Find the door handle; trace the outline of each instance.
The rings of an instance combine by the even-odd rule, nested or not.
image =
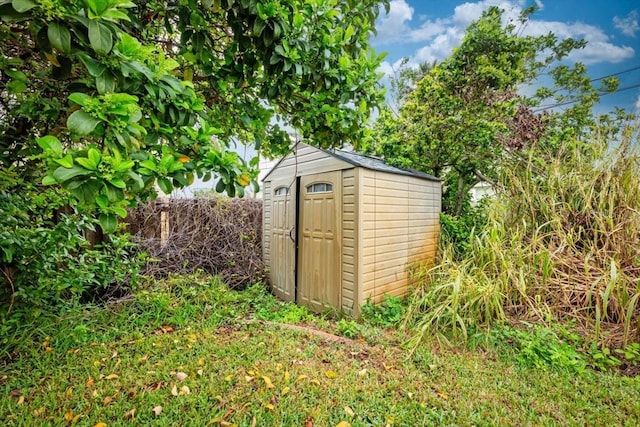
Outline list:
[[[295,226],[289,229],[289,236],[291,240],[295,243],[295,240],[293,236],[293,231],[295,230]]]

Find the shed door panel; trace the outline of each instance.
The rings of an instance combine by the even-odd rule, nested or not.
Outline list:
[[[321,311],[330,306],[340,308],[341,276],[341,248],[340,244],[341,232],[340,228],[341,220],[341,171],[335,172],[305,176],[301,178],[300,216],[299,220],[300,232],[297,301],[315,311]]]
[[[272,205],[272,213],[271,258],[271,284],[274,294],[284,301],[295,301],[295,225],[296,211],[295,207],[296,197],[295,178],[292,182],[273,182],[271,191]]]

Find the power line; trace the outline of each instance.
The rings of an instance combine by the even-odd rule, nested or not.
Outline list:
[[[595,78],[590,80],[590,84],[591,83],[611,77],[613,77],[631,72],[633,71],[640,70],[640,65],[618,72]],[[540,109],[540,110],[557,106],[557,104],[544,104],[537,107]],[[558,88],[558,89],[552,92],[549,97],[563,90],[562,88]],[[569,102],[568,100],[563,102]],[[620,91],[618,90],[613,93]]]
[[[580,101],[580,98],[571,100],[559,103],[534,110],[531,112],[535,113],[543,111],[561,106],[572,104]],[[618,93],[637,88],[640,88],[640,83],[625,87],[619,89],[614,92],[605,92],[597,93],[600,97],[613,94]]]

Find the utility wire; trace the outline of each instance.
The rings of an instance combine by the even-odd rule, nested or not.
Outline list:
[[[572,104],[580,101],[580,99],[575,99],[566,101],[534,110],[531,112],[535,113],[543,111],[561,106]],[[637,88],[640,88],[640,83],[625,87],[617,90],[613,92],[607,92],[597,93],[600,97],[613,94]]]
[[[631,68],[615,73],[595,78],[590,80],[590,84],[591,83],[611,77],[613,77],[633,71],[640,70],[640,66],[636,66]],[[545,104],[538,106],[539,109],[552,108],[558,105],[555,104]],[[550,94],[549,96],[551,96],[563,90],[563,89],[559,88]],[[620,91],[618,90],[613,93]],[[568,102],[567,100],[563,102]]]

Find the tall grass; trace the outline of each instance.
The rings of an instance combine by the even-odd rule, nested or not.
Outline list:
[[[637,128],[626,128],[614,149],[605,140],[566,143],[552,155],[536,151],[503,170],[502,189],[488,207],[488,225],[472,238],[471,247],[464,259],[456,260],[450,247],[442,247],[440,265],[422,272],[422,285],[413,296],[406,324],[416,328],[416,342],[427,334],[449,332],[465,338],[470,327],[481,328],[513,318],[543,321],[574,320],[589,339],[609,345],[623,345],[632,340],[638,340],[640,259],[640,157]]]

